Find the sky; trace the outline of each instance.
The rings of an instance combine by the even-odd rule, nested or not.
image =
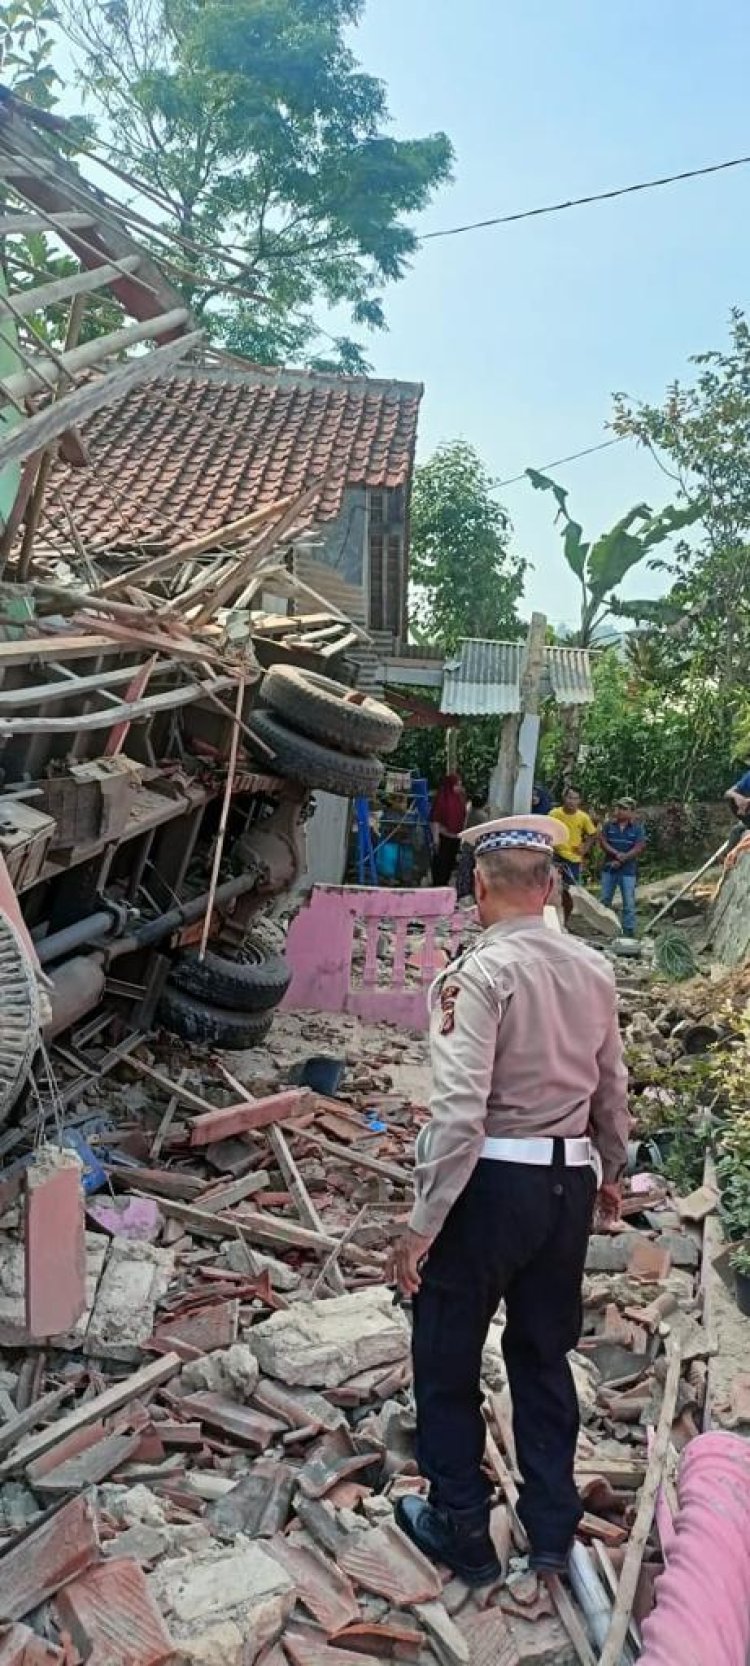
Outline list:
[[[406,279],[386,292],[387,334],[371,337],[367,347],[375,374],[424,382],[419,454],[425,458],[440,442],[461,437],[473,442],[496,479],[505,479],[604,440],[613,390],[658,402],[670,381],[690,375],[690,354],[726,345],[729,308],[750,303],[750,166],[620,200],[424,245]],[[418,222],[424,231],[544,204],[750,153],[750,30],[746,0],[466,0],[369,0],[352,44],[364,67],[384,79],[398,136],[446,130],[456,149],[455,178]],[[639,500],[660,508],[670,498],[669,484],[646,453],[626,443],[553,471],[570,492],[570,508],[589,533],[603,531]],[[533,562],[525,600],[555,622],[576,620],[576,584],[562,560],[549,499],[520,482],[500,493],[513,518],[517,546]],[[660,581],[637,574],[630,579],[630,594],[656,593]]]

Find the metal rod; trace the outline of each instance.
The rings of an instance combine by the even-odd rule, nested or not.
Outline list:
[[[659,911],[649,925],[648,929],[650,933],[656,925],[674,906],[678,901],[682,899],[707,871],[713,866],[726,854],[729,844],[728,838],[709,858],[698,871],[691,876],[678,891]]]

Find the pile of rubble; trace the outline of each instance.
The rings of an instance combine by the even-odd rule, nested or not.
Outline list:
[[[283,1018],[272,1045],[235,1063],[254,1093],[224,1066],[140,1045],[92,1081],[62,1144],[22,1151],[4,1177],[0,1223],[0,1339],[6,1355],[0,1390],[0,1611],[11,1626],[0,1643],[0,1666],[18,1662],[143,1666],[174,1659],[220,1666],[358,1666],[386,1658],[465,1666],[471,1661],[590,1663],[613,1619],[623,1561],[636,1556],[637,1589],[630,1638],[652,1600],[659,1553],[632,1531],[647,1498],[668,1514],[677,1452],[704,1424],[711,1339],[702,1323],[701,1219],[716,1206],[713,1194],[675,1203],[659,1179],[635,1176],[618,1230],[594,1233],[589,1251],[583,1337],[572,1362],[582,1413],[577,1474],[586,1509],[572,1568],[573,1597],[560,1581],[542,1587],[528,1571],[523,1533],[514,1511],[518,1483],[500,1325],[493,1325],[484,1361],[487,1462],[498,1490],[492,1529],[506,1580],[477,1594],[431,1566],[397,1529],[392,1511],[400,1493],[422,1488],[414,1455],[408,1317],[386,1286],[389,1247],[409,1211],[413,1136],[426,1115],[425,1039],[386,1028],[310,1014]],[[345,1056],[347,1092],[334,1100],[289,1083],[292,1062],[326,1047]]]

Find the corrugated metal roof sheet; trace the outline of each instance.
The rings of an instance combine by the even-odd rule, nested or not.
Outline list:
[[[563,646],[559,647],[546,647],[545,652],[546,670],[549,683],[548,693],[562,706],[592,704],[594,696],[589,650]]]
[[[461,652],[452,659],[446,659],[440,708],[443,713],[467,717],[516,715],[520,710],[520,689],[525,643],[501,642],[467,638],[461,645]],[[559,705],[591,704],[594,695],[588,651],[576,648],[545,647],[541,697],[555,699]]]
[[[523,644],[469,639],[462,642],[460,656],[446,660],[440,711],[453,715],[474,716],[516,714],[520,709],[520,679]]]

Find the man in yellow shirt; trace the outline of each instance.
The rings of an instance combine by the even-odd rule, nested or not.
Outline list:
[[[564,792],[561,805],[552,809],[551,816],[564,825],[567,835],[566,841],[555,852],[555,861],[561,872],[564,916],[567,925],[573,910],[571,887],[581,883],[583,863],[597,835],[596,825],[587,812],[582,809],[580,792],[575,787],[568,787]]]

